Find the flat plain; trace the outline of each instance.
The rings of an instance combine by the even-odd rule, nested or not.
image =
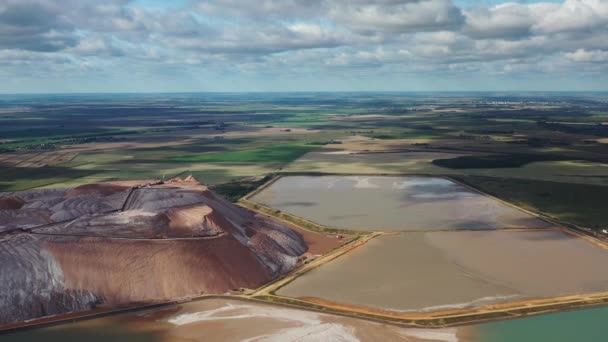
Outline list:
[[[201,94],[65,95],[40,95],[0,96],[0,191],[7,192],[44,187],[65,187],[105,181],[155,179],[191,174],[211,185],[223,185],[279,172],[310,172],[450,175],[460,177],[466,182],[482,176],[489,179],[473,185],[527,208],[599,231],[605,226],[607,211],[588,212],[608,190],[608,144],[603,143],[608,135],[606,94],[448,93],[423,94],[409,93],[368,94],[364,93],[246,94]],[[492,184],[528,181],[526,186],[496,187]],[[585,189],[576,188],[580,184],[588,185]],[[575,201],[563,194],[573,194]],[[555,182],[548,187],[543,182]]]
[[[308,247],[293,255],[276,254],[277,263],[296,262],[299,268],[269,286],[288,284],[274,292],[264,292],[266,280],[218,287],[218,292],[279,304],[283,300],[309,309],[319,305],[327,312],[343,308],[359,317],[391,309],[387,317],[415,317],[434,325],[455,312],[494,318],[493,304],[520,307],[524,315],[547,311],[535,298],[563,309],[561,300],[576,300],[581,305],[603,300],[608,283],[603,271],[608,252],[587,240],[606,238],[608,211],[603,209],[608,190],[608,104],[606,94],[476,93],[301,93],[270,94],[36,95],[0,95],[0,222],[2,249],[5,253],[26,253],[30,259],[4,275],[20,298],[47,298],[46,282],[28,282],[30,264],[42,265],[38,277],[58,268],[44,261],[52,253],[63,267],[63,281],[70,288],[86,282],[100,298],[132,290],[134,285],[149,289],[151,282],[186,269],[181,285],[195,288],[213,277],[197,258],[211,251],[214,222],[199,222],[201,216],[217,218],[205,207],[183,203],[183,208],[164,208],[164,201],[150,201],[151,189],[134,190],[130,199],[144,203],[143,208],[128,206],[126,215],[110,202],[79,202],[57,189],[107,181],[133,188],[135,180],[155,183],[191,175],[208,184],[210,190],[234,202],[278,175],[281,179],[252,198],[270,207],[242,222],[241,244],[252,238],[261,247],[272,241],[251,231],[251,222],[274,215],[273,222],[291,227]],[[103,319],[19,333],[22,341],[40,337],[57,340],[107,338],[130,340],[185,341],[211,337],[225,340],[236,332],[239,339],[279,340],[283,337],[356,340],[400,339],[415,341],[469,341],[477,327],[434,330],[394,328],[327,315],[222,299]],[[240,258],[222,246],[212,263],[230,264]],[[288,213],[343,230],[329,230],[301,220],[282,221]],[[138,279],[129,286],[108,279],[121,272]],[[26,317],[40,317],[54,311],[34,304]],[[239,261],[226,269],[243,275],[252,269]],[[484,194],[488,194],[549,219],[544,221]],[[553,225],[568,227],[589,236],[580,239]],[[177,241],[148,241],[167,234]],[[160,296],[148,294],[134,297],[148,301]],[[161,297],[179,297],[187,292],[175,291]],[[136,249],[148,251],[133,263]],[[47,200],[37,203],[34,198],[44,192]],[[367,231],[388,231],[376,238]],[[279,233],[267,231],[270,238],[282,239]],[[92,306],[98,297],[82,297]],[[201,274],[201,279],[186,281],[192,274]],[[581,312],[584,321],[598,317]]]

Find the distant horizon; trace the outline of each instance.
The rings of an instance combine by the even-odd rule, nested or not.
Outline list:
[[[426,94],[440,93],[451,94],[467,94],[476,93],[481,94],[504,93],[518,94],[533,93],[568,93],[579,94],[608,93],[608,90],[459,90],[423,90],[417,91],[411,90],[357,90],[353,91],[349,90],[322,90],[318,91],[308,90],[300,91],[143,91],[121,92],[35,92],[29,93],[25,92],[13,93],[0,93],[0,96],[27,95],[137,95],[139,94],[144,95],[165,94],[169,95],[174,94],[333,94],[355,94],[359,93],[364,94]]]

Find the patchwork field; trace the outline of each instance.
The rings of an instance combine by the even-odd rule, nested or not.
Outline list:
[[[289,165],[284,171],[293,173],[305,172],[357,174],[419,174],[464,176],[462,175],[492,176],[506,178],[540,180],[579,184],[608,185],[608,164],[585,161],[543,161],[531,162],[518,167],[490,168],[465,168],[451,169],[433,164],[433,160],[450,159],[470,155],[451,152],[420,151],[374,151],[364,152],[360,151],[354,152],[344,149],[336,149],[331,146],[320,150],[307,153]],[[381,145],[375,148],[381,149],[386,145]]]
[[[339,176],[290,176],[281,178],[251,198],[252,201],[331,227],[365,230],[397,231],[463,229],[481,230],[503,228],[544,228],[550,226],[546,222],[485,196],[479,194],[444,178],[424,177]]]
[[[608,251],[559,230],[549,229],[545,230],[513,231],[478,231],[405,233],[375,238],[363,246],[337,259],[301,276],[278,291],[277,295],[300,298],[317,298],[327,301],[400,312],[419,312],[461,308],[478,307],[490,304],[596,292],[608,291],[608,275],[602,271],[608,261]]]
[[[599,230],[604,228],[608,219],[608,210],[597,210],[608,196],[608,186],[598,186],[587,184],[577,184],[538,180],[514,179],[505,180],[505,178],[493,177],[465,176],[458,179],[476,188],[482,189],[487,193],[527,209],[540,211],[560,220]]]
[[[472,146],[453,139],[373,139],[363,136],[351,136],[339,140],[338,143],[325,145],[320,149],[307,153],[286,167],[285,172],[307,172],[357,174],[419,174],[464,176],[469,175],[551,181],[578,184],[608,185],[608,168],[606,163],[595,161],[602,158],[599,154],[583,154],[568,148],[533,148],[527,149],[515,148],[511,145],[508,149],[489,143]]]
[[[498,177],[508,183],[521,180],[550,181],[561,183],[568,187],[584,184],[596,187],[594,192],[603,192],[602,186],[608,185],[608,144],[603,143],[608,135],[606,120],[606,103],[603,95],[511,94],[505,98],[503,94],[328,94],[207,94],[203,95],[177,94],[158,96],[135,94],[126,97],[113,95],[6,97],[0,97],[0,191],[7,192],[46,187],[68,187],[97,182],[133,179],[160,179],[191,174],[211,185],[219,185],[278,172],[311,172],[371,174],[414,174]],[[600,231],[605,227],[605,220],[587,215],[583,208],[595,206],[596,200],[578,197],[579,206],[566,216],[551,212],[561,219]],[[547,203],[542,199],[524,202],[531,210],[544,211]],[[546,200],[560,207],[569,206],[573,202],[558,195]],[[518,187],[515,196],[526,199],[533,195],[531,187]]]
[[[504,341],[496,337],[511,336],[509,341],[550,340],[526,335],[508,335],[513,331],[552,332],[551,341],[578,339],[567,332],[586,330],[590,321],[603,338],[606,312],[543,321],[549,314],[517,321],[510,318],[608,303],[607,250],[600,247],[607,237],[605,199],[608,194],[608,105],[605,94],[456,94],[277,93],[269,94],[159,94],[0,97],[0,255],[4,255],[0,279],[6,290],[0,296],[0,322],[14,322],[56,313],[120,305],[219,293],[221,298],[2,336],[0,340],[114,340],[139,341],[246,340],[311,340]],[[341,315],[415,326],[447,326],[506,319],[488,325],[431,330],[405,329],[337,316]],[[491,196],[551,219],[584,235],[583,239]],[[206,184],[156,184],[163,180],[192,175]],[[242,198],[278,175],[284,176],[247,201]],[[132,181],[143,179],[154,186],[139,187]],[[236,201],[257,213],[231,206]],[[300,311],[294,306],[323,312]],[[484,332],[498,330],[488,338]]]
[[[8,153],[0,154],[0,166],[25,167],[34,168],[57,164],[68,161],[74,158],[76,154],[69,151],[52,151],[50,152],[42,152],[20,153]]]

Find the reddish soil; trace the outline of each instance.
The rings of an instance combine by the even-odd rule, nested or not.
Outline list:
[[[21,208],[25,203],[23,200],[17,197],[13,196],[8,196],[0,198],[0,209],[16,210]]]
[[[294,225],[289,225],[289,228],[297,232],[301,235],[305,242],[308,247],[307,253],[314,255],[323,255],[341,246],[348,241],[346,238],[340,238],[335,235],[326,235],[314,232],[298,227]]]
[[[45,244],[63,270],[66,288],[77,290],[88,290],[103,298],[105,303],[112,304],[149,301],[174,298],[205,293],[224,293],[233,289],[244,287],[254,288],[272,279],[270,272],[252,252],[231,236],[225,235],[217,238],[196,240],[118,241],[99,238],[69,239],[51,239]]]
[[[105,183],[103,184],[109,184],[122,186],[129,187],[135,187],[153,183],[157,181],[153,180],[127,180],[125,181],[113,181]]]
[[[236,231],[232,224],[207,205],[191,205],[193,206],[182,207],[169,209],[165,214],[169,221],[167,236],[172,237],[207,236],[219,234],[224,231],[235,233]]]
[[[199,182],[191,175],[188,176],[183,179],[184,182]]]

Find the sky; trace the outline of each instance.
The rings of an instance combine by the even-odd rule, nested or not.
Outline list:
[[[517,91],[541,90],[608,91],[608,0],[516,1],[478,0],[132,0],[0,0],[0,93],[138,92],[329,91]]]

